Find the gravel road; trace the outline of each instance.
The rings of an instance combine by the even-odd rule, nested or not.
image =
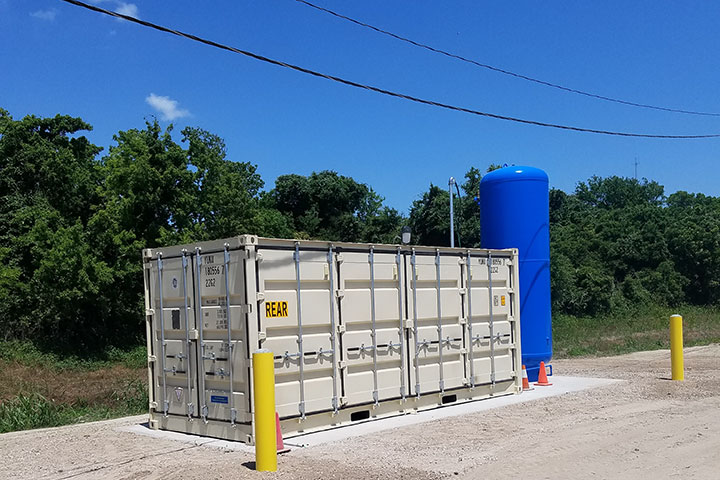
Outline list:
[[[279,472],[265,475],[252,470],[253,454],[142,436],[117,429],[146,420],[142,416],[94,423],[0,435],[0,477],[6,479],[165,479],[169,480],[261,478],[272,479],[409,479],[418,480],[444,478],[487,479],[503,478],[568,479],[600,478],[625,479],[649,478],[720,479],[720,344],[685,349],[686,382],[670,382],[669,351],[642,352],[614,357],[553,361],[556,374],[626,380],[608,386],[504,407],[473,414],[399,428],[329,444],[293,450],[279,458]]]

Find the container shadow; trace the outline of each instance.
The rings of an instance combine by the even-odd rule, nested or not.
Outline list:
[[[243,462],[241,465],[247,468],[247,469],[255,471],[256,469],[256,462],[254,461],[246,461],[248,462]]]

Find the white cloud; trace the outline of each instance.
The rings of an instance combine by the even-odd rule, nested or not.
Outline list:
[[[171,121],[175,119],[190,116],[190,112],[187,110],[178,108],[178,102],[166,96],[161,96],[151,93],[145,100],[147,103],[161,114],[163,120]]]
[[[30,13],[30,16],[38,19],[50,21],[54,21],[58,12],[54,9],[49,9],[47,10],[40,10]]]
[[[139,18],[139,13],[137,5],[132,3],[118,2],[115,12],[124,15],[136,18]]]

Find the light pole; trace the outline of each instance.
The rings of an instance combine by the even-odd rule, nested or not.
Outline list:
[[[454,231],[454,207],[453,202],[453,188],[455,181],[454,177],[450,177],[448,183],[449,187],[450,203],[450,246],[453,247],[455,246]]]

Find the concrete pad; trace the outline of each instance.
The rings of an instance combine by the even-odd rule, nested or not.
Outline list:
[[[613,379],[578,377],[554,376],[548,377],[553,386],[534,387],[534,390],[524,392],[518,395],[509,395],[478,400],[440,407],[434,409],[363,422],[313,433],[301,434],[289,437],[284,442],[286,446],[295,447],[308,447],[373,433],[436,420],[451,417],[466,415],[507,406],[608,385],[623,381]]]
[[[507,406],[604,386],[623,381],[614,379],[556,376],[548,377],[554,385],[545,387],[537,387],[533,390],[517,395],[507,395],[440,407],[434,409],[379,419],[365,421],[322,431],[286,437],[284,442],[287,447],[309,447],[388,430],[446,418],[471,414]],[[116,430],[211,448],[235,451],[254,452],[254,447],[241,443],[169,431],[150,429],[146,424],[118,427]]]
[[[189,434],[163,430],[156,430],[149,428],[147,423],[121,427],[115,429],[117,431],[134,433],[140,435],[156,438],[175,441],[188,444],[223,450],[236,451],[240,451],[254,453],[254,447],[241,442],[236,442]]]

